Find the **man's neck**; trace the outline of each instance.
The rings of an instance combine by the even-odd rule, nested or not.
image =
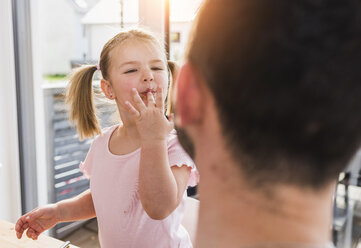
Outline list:
[[[272,192],[272,196],[253,188],[247,184],[246,178],[242,179],[239,169],[224,153],[220,152],[217,155],[213,153],[203,157],[200,153],[195,163],[201,168],[202,179],[199,187],[200,199],[200,208],[197,241],[197,247],[238,247],[272,243],[279,244],[306,244],[323,245],[330,241],[330,231],[332,212],[332,202],[333,184],[320,192],[288,186],[272,186],[267,190]]]

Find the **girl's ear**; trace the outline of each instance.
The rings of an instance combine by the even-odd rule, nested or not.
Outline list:
[[[105,80],[106,79],[101,79],[101,88],[106,97],[111,100],[115,99],[115,95],[114,95],[112,87],[109,81]]]
[[[203,110],[203,96],[201,84],[200,79],[197,75],[195,68],[188,62],[184,64],[180,70],[176,84],[175,91],[175,99],[173,99],[173,103],[175,103],[176,121],[175,119],[176,126],[183,127],[194,124],[198,122],[202,119]]]

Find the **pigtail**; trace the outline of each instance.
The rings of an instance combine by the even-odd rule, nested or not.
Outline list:
[[[168,117],[173,113],[174,113],[172,101],[173,89],[178,73],[179,67],[176,62],[172,61],[168,60],[170,61],[167,61],[168,65],[169,77],[168,88],[168,92],[166,102],[166,116],[168,116]]]
[[[78,133],[80,139],[89,138],[97,134],[101,134],[101,128],[98,120],[95,113],[95,108],[94,104],[93,95],[92,79],[94,74],[97,69],[97,66],[84,65],[79,68],[75,69],[71,76],[70,83],[67,89],[66,98],[66,104],[70,107],[69,118],[72,123],[77,125]]]

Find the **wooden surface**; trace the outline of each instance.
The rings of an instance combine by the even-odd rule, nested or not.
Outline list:
[[[27,248],[29,247],[34,248],[60,248],[64,241],[58,240],[54,238],[44,235],[43,234],[39,236],[38,240],[33,240],[29,238],[24,234],[21,239],[16,238],[16,233],[14,229],[14,224],[1,220],[0,221],[0,248]],[[78,246],[70,245],[71,248],[75,248]]]

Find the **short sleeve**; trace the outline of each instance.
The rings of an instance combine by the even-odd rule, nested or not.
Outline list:
[[[170,137],[168,141],[168,157],[170,166],[176,166],[181,167],[185,165],[191,168],[191,171],[189,179],[187,185],[193,187],[197,185],[199,181],[199,174],[195,164],[188,154],[186,153],[180,144],[176,135],[175,131],[170,134]]]
[[[89,179],[91,178],[91,174],[93,161],[94,154],[93,156],[94,150],[95,142],[93,141],[89,149],[86,157],[84,161],[80,162],[79,167],[80,170],[87,179]]]

